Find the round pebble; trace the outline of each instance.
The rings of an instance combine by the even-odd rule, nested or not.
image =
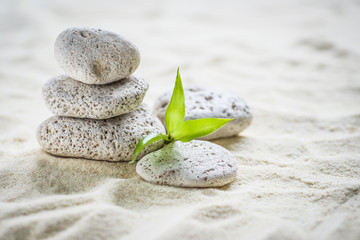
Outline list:
[[[213,143],[205,141],[194,140],[187,143],[176,141],[167,145],[163,148],[147,155],[138,162],[136,169],[137,173],[144,179],[149,182],[166,185],[186,187],[217,187],[225,185],[235,180],[237,172],[237,164],[236,160],[230,152],[224,148]]]
[[[138,48],[132,43],[116,33],[100,29],[90,28],[77,28],[73,27],[65,30],[56,38],[54,51],[56,60],[67,75],[76,80],[89,84],[107,84],[130,76],[135,71],[139,64],[140,60],[140,54]]]
[[[189,87],[184,89],[185,99],[185,120],[190,120],[202,118],[234,118],[234,119],[221,128],[209,135],[199,139],[210,140],[234,136],[238,135],[242,131],[246,129],[251,124],[252,118],[252,114],[246,102],[241,98],[231,93],[225,91],[221,91],[209,88],[195,87]],[[171,97],[171,92],[168,92],[161,95],[156,101],[154,105],[154,113],[165,125],[165,113]]]
[[[118,161],[130,161],[134,152],[136,145],[143,137],[153,133],[165,133],[164,128],[158,119],[152,117],[150,109],[144,105],[142,105],[133,112],[109,119],[103,120],[83,119],[68,117],[54,116],[48,119],[40,125],[37,131],[37,139],[42,148],[47,152],[58,156],[75,157],[99,160]],[[163,143],[161,140],[144,148],[138,158],[139,159],[146,154],[162,147]]]
[[[91,85],[82,83],[64,75],[62,75],[51,79],[43,86],[42,94],[47,106],[52,113],[59,116],[67,116],[81,118],[104,119],[110,118],[133,111],[140,106],[142,102],[149,85],[146,81],[140,78],[132,76],[106,85]]]

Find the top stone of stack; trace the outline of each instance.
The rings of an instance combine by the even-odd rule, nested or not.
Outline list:
[[[121,36],[115,33],[99,29],[89,28],[69,28],[62,32],[56,40],[54,49],[55,57],[60,66],[69,77],[88,84],[107,84],[130,76],[135,71],[139,64],[140,60],[140,54],[138,48],[132,43]]]

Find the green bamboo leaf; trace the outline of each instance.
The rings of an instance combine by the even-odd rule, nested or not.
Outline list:
[[[145,146],[149,144],[157,141],[162,139],[166,141],[169,141],[168,137],[166,135],[162,134],[153,133],[149,135],[142,138],[138,143],[135,150],[133,155],[132,160],[130,163],[134,163],[135,162],[138,155],[142,150]]]
[[[177,128],[181,126],[181,125],[184,120],[185,112],[185,100],[183,88],[179,71],[178,67],[176,80],[172,96],[169,104],[166,111],[165,118],[165,122],[168,134],[168,136],[172,136],[172,134]]]
[[[200,119],[184,121],[182,125],[174,131],[173,136],[175,140],[186,142],[190,141],[196,138],[205,136],[210,134],[220,128],[233,119],[219,118],[203,118],[201,119]]]

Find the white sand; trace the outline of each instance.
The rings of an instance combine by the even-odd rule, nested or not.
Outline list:
[[[52,1],[29,1],[1,0],[0,6],[0,239],[233,239],[360,239],[360,30],[360,3],[354,0],[308,1],[169,1],[165,0],[147,1],[76,1],[72,0]],[[35,128],[50,115],[41,98],[41,89],[46,80],[62,72],[53,58],[53,45],[58,33],[70,26],[92,26],[105,28],[122,34],[137,44],[142,55],[140,66],[136,73],[151,82],[145,101],[151,104],[160,93],[173,87],[176,67],[180,64],[184,85],[205,84],[232,91],[246,99],[255,114],[254,123],[240,137],[214,141],[230,150],[237,157],[239,168],[237,180],[226,187],[207,189],[187,189],[154,185],[143,181],[135,174],[135,165],[53,157],[42,152],[35,139]]]

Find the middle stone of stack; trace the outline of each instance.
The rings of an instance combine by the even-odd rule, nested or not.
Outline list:
[[[147,82],[140,78],[132,76],[106,85],[91,85],[80,82],[64,75],[61,75],[51,79],[44,85],[42,94],[46,104],[50,111],[55,115],[81,118],[102,119],[106,119],[121,115],[135,110],[140,106],[147,90],[149,86]]]
[[[42,94],[47,106],[56,116],[50,118],[40,125],[37,133],[38,141],[45,151],[58,156],[79,157],[101,160],[120,161],[130,161],[137,143],[142,138],[152,132],[164,133],[165,129],[157,118],[152,117],[150,109],[141,103],[149,86],[145,80],[131,75],[139,65],[140,55],[136,46],[119,35],[100,29],[78,28],[71,28],[62,32],[57,39],[55,45],[55,57],[66,74],[51,79],[44,85]],[[148,147],[142,155],[158,149],[162,146],[161,142]]]

